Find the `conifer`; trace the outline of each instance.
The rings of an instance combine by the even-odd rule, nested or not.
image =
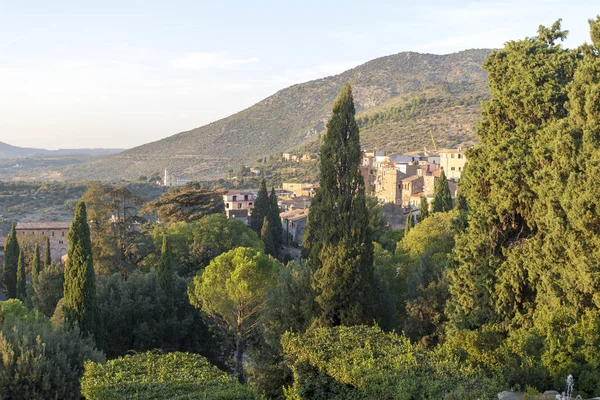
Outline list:
[[[272,230],[270,225],[269,218],[265,216],[263,221],[263,225],[261,231],[261,238],[264,244],[265,248],[265,253],[274,257],[276,256],[276,250],[272,234]]]
[[[13,223],[11,230],[6,240],[5,247],[3,279],[3,286],[7,298],[17,298],[17,272],[20,250],[16,234],[15,224]]]
[[[428,200],[425,196],[421,196],[420,200],[419,213],[418,218],[418,222],[420,222],[427,218],[429,215],[429,204]]]
[[[274,187],[273,187],[269,198],[270,204],[269,220],[269,224],[271,232],[271,236],[275,247],[275,254],[272,256],[277,256],[280,248],[283,242],[283,227],[281,222],[279,206],[278,201]]]
[[[44,262],[44,268],[46,268],[50,266],[52,262],[51,257],[51,253],[50,242],[49,237],[46,237],[45,251]]]
[[[256,198],[254,204],[251,217],[250,226],[254,231],[260,235],[264,218],[264,217],[269,215],[270,207],[269,199],[265,179],[262,179],[259,186],[259,190]]]
[[[327,125],[327,130],[320,149],[320,186],[312,202],[303,244],[307,261],[314,272],[314,286],[317,296],[316,300],[321,310],[319,320],[322,325],[329,326],[362,324],[372,323],[377,306],[376,302],[378,297],[374,292],[373,246],[368,211],[365,203],[364,182],[359,170],[361,151],[358,127],[356,123],[354,102],[350,85],[345,85],[334,105],[332,116]]]
[[[23,249],[20,249],[18,260],[17,275],[17,296],[20,300],[25,301],[27,295],[26,290],[26,284],[27,286],[26,277],[25,265],[24,254]]]
[[[453,203],[447,179],[443,170],[442,169],[439,179],[436,181],[434,189],[434,196],[433,201],[432,212],[443,212],[450,211],[453,207]]]
[[[167,298],[172,299],[173,295],[173,267],[172,254],[170,246],[167,237],[163,236],[161,255],[160,258],[157,271],[159,284],[165,294]]]
[[[33,256],[31,268],[32,277],[32,281],[36,279],[41,271],[41,264],[40,257],[39,244],[36,243]]]
[[[404,235],[406,236],[410,230],[414,227],[414,218],[412,210],[411,210],[408,215],[405,224],[405,233]]]
[[[76,206],[74,218],[68,233],[69,246],[67,259],[64,270],[64,308],[65,324],[69,327],[78,326],[83,335],[93,337],[99,349],[104,349],[104,335],[101,317],[98,307],[96,293],[95,277],[92,252],[92,247],[85,203],[80,201]]]

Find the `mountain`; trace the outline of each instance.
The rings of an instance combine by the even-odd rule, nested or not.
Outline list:
[[[256,104],[231,116],[201,127],[85,164],[65,168],[62,172],[62,179],[98,179],[102,180],[131,179],[167,168],[178,175],[205,180],[223,177],[229,168],[237,169],[242,165],[252,165],[260,158],[283,152],[307,147],[316,149],[319,133],[323,132],[334,101],[344,84],[349,82],[353,88],[363,147],[402,151],[421,150],[424,146],[433,147],[432,136],[438,147],[449,147],[475,140],[475,126],[479,118],[480,100],[488,98],[487,75],[481,66],[490,49],[474,49],[446,55],[421,54],[413,52],[405,52],[376,59],[337,75],[300,84],[284,89]]]
[[[77,156],[88,155],[93,156],[114,154],[123,151],[122,149],[66,149],[50,150],[34,148],[24,148],[11,145],[4,142],[0,142],[0,159],[16,159],[24,157],[47,156]]]

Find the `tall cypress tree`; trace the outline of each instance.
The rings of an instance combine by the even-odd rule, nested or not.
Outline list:
[[[377,306],[374,302],[378,297],[374,292],[373,246],[368,211],[365,203],[364,184],[359,168],[361,153],[358,127],[356,123],[354,102],[350,85],[345,85],[334,105],[332,116],[327,125],[327,130],[320,149],[320,187],[312,200],[304,241],[305,253],[308,262],[314,272],[314,288],[317,294],[316,300],[321,309],[319,321],[323,325],[330,326],[372,323]]]
[[[414,218],[412,210],[411,210],[408,215],[405,223],[405,236],[414,226]]]
[[[261,231],[261,237],[265,247],[265,253],[274,257],[276,256],[276,250],[272,234],[272,230],[270,225],[269,218],[265,216],[264,218],[263,225]]]
[[[273,186],[269,199],[270,203],[269,218],[269,226],[271,231],[271,235],[275,248],[275,252],[274,256],[277,256],[280,248],[283,242],[283,227],[281,221],[278,201],[274,187]]]
[[[434,196],[433,203],[432,212],[443,212],[450,211],[453,207],[453,203],[447,179],[443,170],[442,169],[439,179],[436,181],[434,189]]]
[[[20,250],[16,235],[16,231],[15,224],[13,224],[5,244],[4,266],[3,275],[3,285],[5,293],[8,298],[17,298],[17,272]]]
[[[167,297],[171,302],[173,297],[173,269],[172,252],[166,236],[163,236],[161,255],[158,265],[157,271],[159,284],[162,289]]]
[[[69,246],[67,259],[64,270],[64,306],[65,324],[70,327],[78,326],[83,335],[93,336],[99,349],[104,349],[104,334],[102,321],[97,302],[95,280],[92,251],[92,247],[85,203],[80,200],[76,206],[73,222],[68,233]]]
[[[421,196],[420,201],[419,211],[418,222],[420,222],[427,218],[429,215],[429,203],[426,197],[425,196]]]
[[[266,184],[265,179],[262,179],[259,186],[259,190],[256,198],[254,204],[251,217],[250,226],[254,231],[260,235],[264,218],[264,217],[269,215],[270,206]]]
[[[51,253],[50,242],[49,237],[46,237],[45,249],[44,264],[44,268],[46,268],[50,266],[52,262],[51,257]]]
[[[26,276],[25,265],[24,254],[23,249],[20,249],[19,254],[18,260],[17,275],[17,296],[20,300],[25,301],[27,295],[26,290]]]
[[[36,279],[37,279],[38,276],[41,270],[40,253],[39,248],[39,244],[36,243],[33,256],[31,268],[32,277],[32,281]]]

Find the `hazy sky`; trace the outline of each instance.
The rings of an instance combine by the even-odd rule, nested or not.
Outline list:
[[[290,85],[338,73],[374,58],[408,50],[444,54],[470,48],[499,47],[506,41],[535,35],[539,23],[547,25],[563,17],[563,28],[572,32],[566,46],[574,47],[589,39],[587,20],[600,13],[599,1],[522,0],[492,1],[311,1],[208,1],[126,1],[0,0],[0,140],[19,146],[52,148],[83,147],[132,147],[200,126],[239,111]]]

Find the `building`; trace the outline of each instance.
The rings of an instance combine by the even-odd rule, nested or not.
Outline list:
[[[252,210],[257,194],[255,191],[245,190],[234,190],[226,192],[223,196],[223,199],[225,210]]]
[[[319,184],[303,183],[283,183],[281,188],[285,191],[293,192],[294,195],[299,197],[302,196],[312,197],[316,192],[316,190],[319,186]]]
[[[405,178],[401,180],[402,198],[402,206],[406,207],[413,205],[412,203],[414,200],[413,195],[419,195],[419,199],[423,190],[424,182],[424,177],[414,175]]]
[[[307,196],[297,196],[299,197],[288,198],[284,199],[280,198],[279,203],[280,209],[285,211],[303,209],[309,209],[312,198]]]
[[[233,218],[242,222],[246,225],[248,226],[250,223],[250,210],[248,209],[226,209],[225,212],[227,218]]]
[[[406,178],[406,175],[401,172],[391,164],[378,170],[375,185],[375,195],[380,202],[387,203],[391,203],[397,205],[402,205],[402,180]]]
[[[440,150],[440,165],[445,174],[447,179],[452,180],[458,181],[464,168],[467,161],[465,157],[464,152],[461,148],[454,150]]]
[[[373,153],[369,153],[363,152],[362,158],[359,167],[360,173],[363,178],[365,190],[365,194],[370,195],[375,195],[376,187],[377,174],[377,170],[374,164],[374,157]]]
[[[307,222],[307,218],[309,210],[307,209],[299,209],[297,210],[291,210],[280,213],[280,216],[283,228],[283,239],[285,244],[294,244],[301,245]]]
[[[175,186],[173,187],[183,186],[188,183],[193,181],[191,180],[193,179],[186,179],[175,176],[171,174],[169,174],[167,169],[165,169],[164,177],[163,181],[163,185],[166,186],[170,187]]]
[[[51,260],[59,263],[63,257],[67,255],[68,245],[68,232],[70,228],[71,222],[18,222],[16,226],[16,232],[19,242],[30,240],[40,245],[40,250],[44,249],[46,238],[49,237],[50,246]]]

